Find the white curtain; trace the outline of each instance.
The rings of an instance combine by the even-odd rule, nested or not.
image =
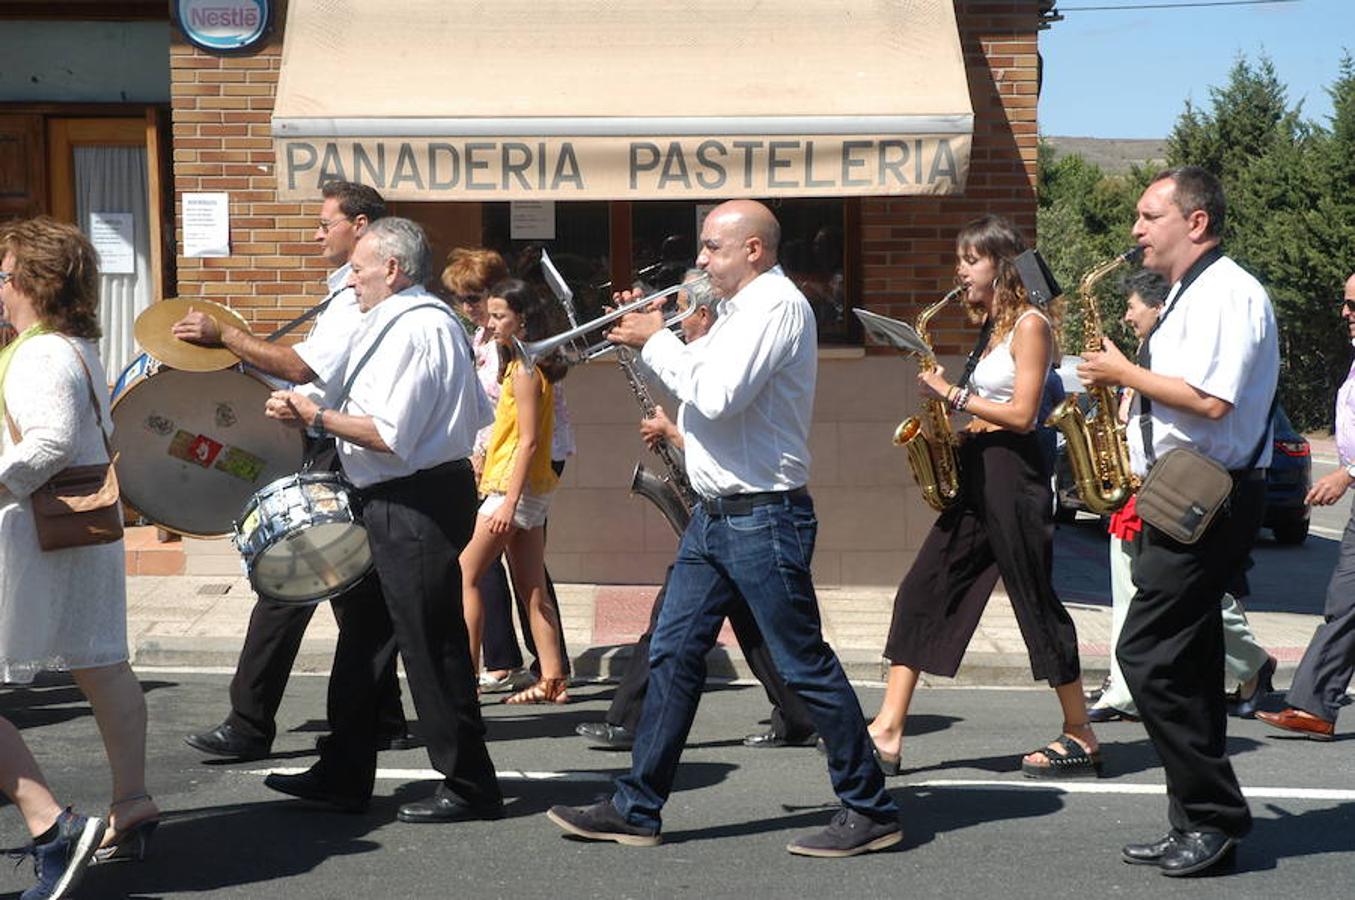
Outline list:
[[[148,190],[145,148],[109,146],[79,146],[74,149],[76,216],[80,228],[88,235],[91,230],[91,213],[119,213],[132,215],[135,270],[134,274],[102,274],[100,280],[99,317],[103,333],[100,343],[100,353],[109,379],[113,381],[137,353],[133,332],[135,319],[151,302],[154,295],[150,264]]]

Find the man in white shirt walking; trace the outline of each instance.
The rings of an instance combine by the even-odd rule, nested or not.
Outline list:
[[[1260,283],[1222,252],[1225,197],[1217,177],[1199,167],[1187,166],[1159,173],[1141,195],[1133,235],[1144,252],[1143,267],[1166,277],[1173,285],[1152,332],[1141,342],[1137,364],[1128,361],[1108,338],[1103,352],[1089,354],[1077,373],[1087,385],[1122,385],[1136,391],[1128,428],[1131,465],[1140,478],[1170,450],[1190,449],[1230,471],[1232,491],[1195,544],[1181,543],[1147,521],[1129,544],[1135,589],[1116,647],[1119,663],[1166,775],[1171,830],[1156,841],[1123,847],[1124,862],[1158,867],[1167,876],[1188,876],[1223,864],[1252,825],[1251,814],[1227,755],[1223,668],[1224,647],[1220,599],[1248,556],[1261,522],[1265,498],[1265,469],[1271,458],[1270,419],[1279,366],[1277,327],[1269,299]]]
[[[399,650],[431,762],[445,778],[432,797],[400,806],[400,821],[426,823],[502,817],[502,798],[485,742],[462,608],[458,556],[473,531],[477,492],[469,459],[477,431],[491,420],[494,412],[477,380],[468,339],[446,306],[422,287],[429,275],[429,249],[422,228],[407,219],[387,218],[372,224],[354,251],[350,277],[362,314],[342,381],[350,391],[333,410],[296,391],[275,391],[265,410],[275,419],[300,421],[319,434],[335,436],[344,473],[359,491],[383,602],[347,605],[331,679],[346,705],[333,711],[332,735],[312,769],[297,775],[269,775],[264,784],[280,792],[356,812],[367,807],[375,780],[378,676]]]
[[[645,362],[681,402],[678,425],[684,437],[688,476],[701,500],[680,543],[663,609],[652,638],[650,684],[634,743],[631,772],[617,779],[614,796],[588,807],[553,806],[547,816],[567,832],[589,839],[647,846],[659,843],[660,819],[705,681],[705,659],[736,596],[745,598],[789,687],[800,696],[826,745],[832,784],[843,805],[826,829],[794,841],[787,850],[800,855],[842,857],[882,849],[902,840],[897,808],[885,790],[858,701],[836,657],[823,638],[810,569],[817,523],[808,490],[808,439],[817,366],[815,320],[808,302],[775,264],[780,230],[772,212],[758,202],[737,199],[713,209],[703,225],[698,266],[709,274],[714,293],[725,301],[719,320],[705,338],[688,347],[663,327],[660,312],[641,312],[624,317],[609,338],[642,349]]]

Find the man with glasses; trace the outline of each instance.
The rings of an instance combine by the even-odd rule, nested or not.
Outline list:
[[[347,182],[328,182],[322,189],[321,218],[313,236],[325,261],[335,268],[327,277],[327,305],[307,338],[293,346],[270,342],[195,311],[172,326],[175,337],[202,345],[227,347],[248,364],[272,376],[303,386],[299,389],[318,399],[340,391],[351,342],[361,316],[355,293],[348,283],[352,251],[369,224],[387,215],[382,197],[369,186]],[[231,712],[218,727],[185,737],[187,744],[207,754],[244,759],[268,757],[276,731],[275,717],[292,667],[315,606],[283,604],[261,597],[254,607],[230,690]],[[384,676],[379,745],[396,750],[414,746],[403,712],[393,661]],[[344,604],[360,602],[370,588],[366,579],[332,604],[341,627]]]
[[[1355,667],[1355,506],[1352,512],[1343,536],[1338,561],[1329,583],[1323,624],[1318,627],[1297,669],[1286,698],[1288,706],[1279,713],[1257,712],[1257,718],[1269,725],[1319,741],[1334,739],[1335,723]],[[1355,363],[1351,367],[1336,399],[1336,439],[1341,467],[1312,485],[1305,499],[1308,504],[1326,506],[1338,502],[1355,481]],[[1355,343],[1355,273],[1345,281],[1341,313],[1350,339]]]

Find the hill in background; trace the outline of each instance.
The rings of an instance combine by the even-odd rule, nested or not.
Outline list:
[[[1053,147],[1055,159],[1070,155],[1077,154],[1109,173],[1127,172],[1133,164],[1159,166],[1164,164],[1167,152],[1166,139],[1102,139],[1086,137],[1046,136],[1042,139]]]

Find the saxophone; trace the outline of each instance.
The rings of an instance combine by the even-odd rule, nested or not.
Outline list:
[[[1046,421],[1047,425],[1058,429],[1065,438],[1067,455],[1079,495],[1089,510],[1099,515],[1111,513],[1126,504],[1138,486],[1138,479],[1131,471],[1125,427],[1118,419],[1116,395],[1110,387],[1103,386],[1089,389],[1094,410],[1089,420],[1078,405],[1078,394],[1069,395],[1053,411]],[[1079,284],[1078,299],[1085,310],[1083,352],[1100,352],[1103,348],[1103,329],[1094,293],[1094,286],[1106,276],[1123,265],[1135,264],[1142,255],[1142,248],[1137,246],[1085,273]]]
[[[630,490],[653,503],[680,537],[690,521],[691,510],[697,501],[697,497],[688,480],[683,462],[676,449],[666,440],[660,440],[654,449],[664,464],[667,471],[663,476],[646,469],[642,461],[635,465]],[[617,358],[631,390],[640,406],[644,419],[654,418],[657,407],[636,362],[634,351],[627,347],[618,347]]]
[[[950,424],[947,406],[943,400],[933,397],[923,401],[922,415],[909,417],[898,425],[893,437],[893,443],[906,449],[914,476],[928,505],[939,512],[953,504],[959,492],[958,444]],[[916,331],[928,347],[932,346],[926,330],[927,323],[950,301],[964,291],[961,286],[950,291],[939,301],[925,308],[916,320]],[[935,370],[936,356],[929,354],[920,359],[920,372]]]

